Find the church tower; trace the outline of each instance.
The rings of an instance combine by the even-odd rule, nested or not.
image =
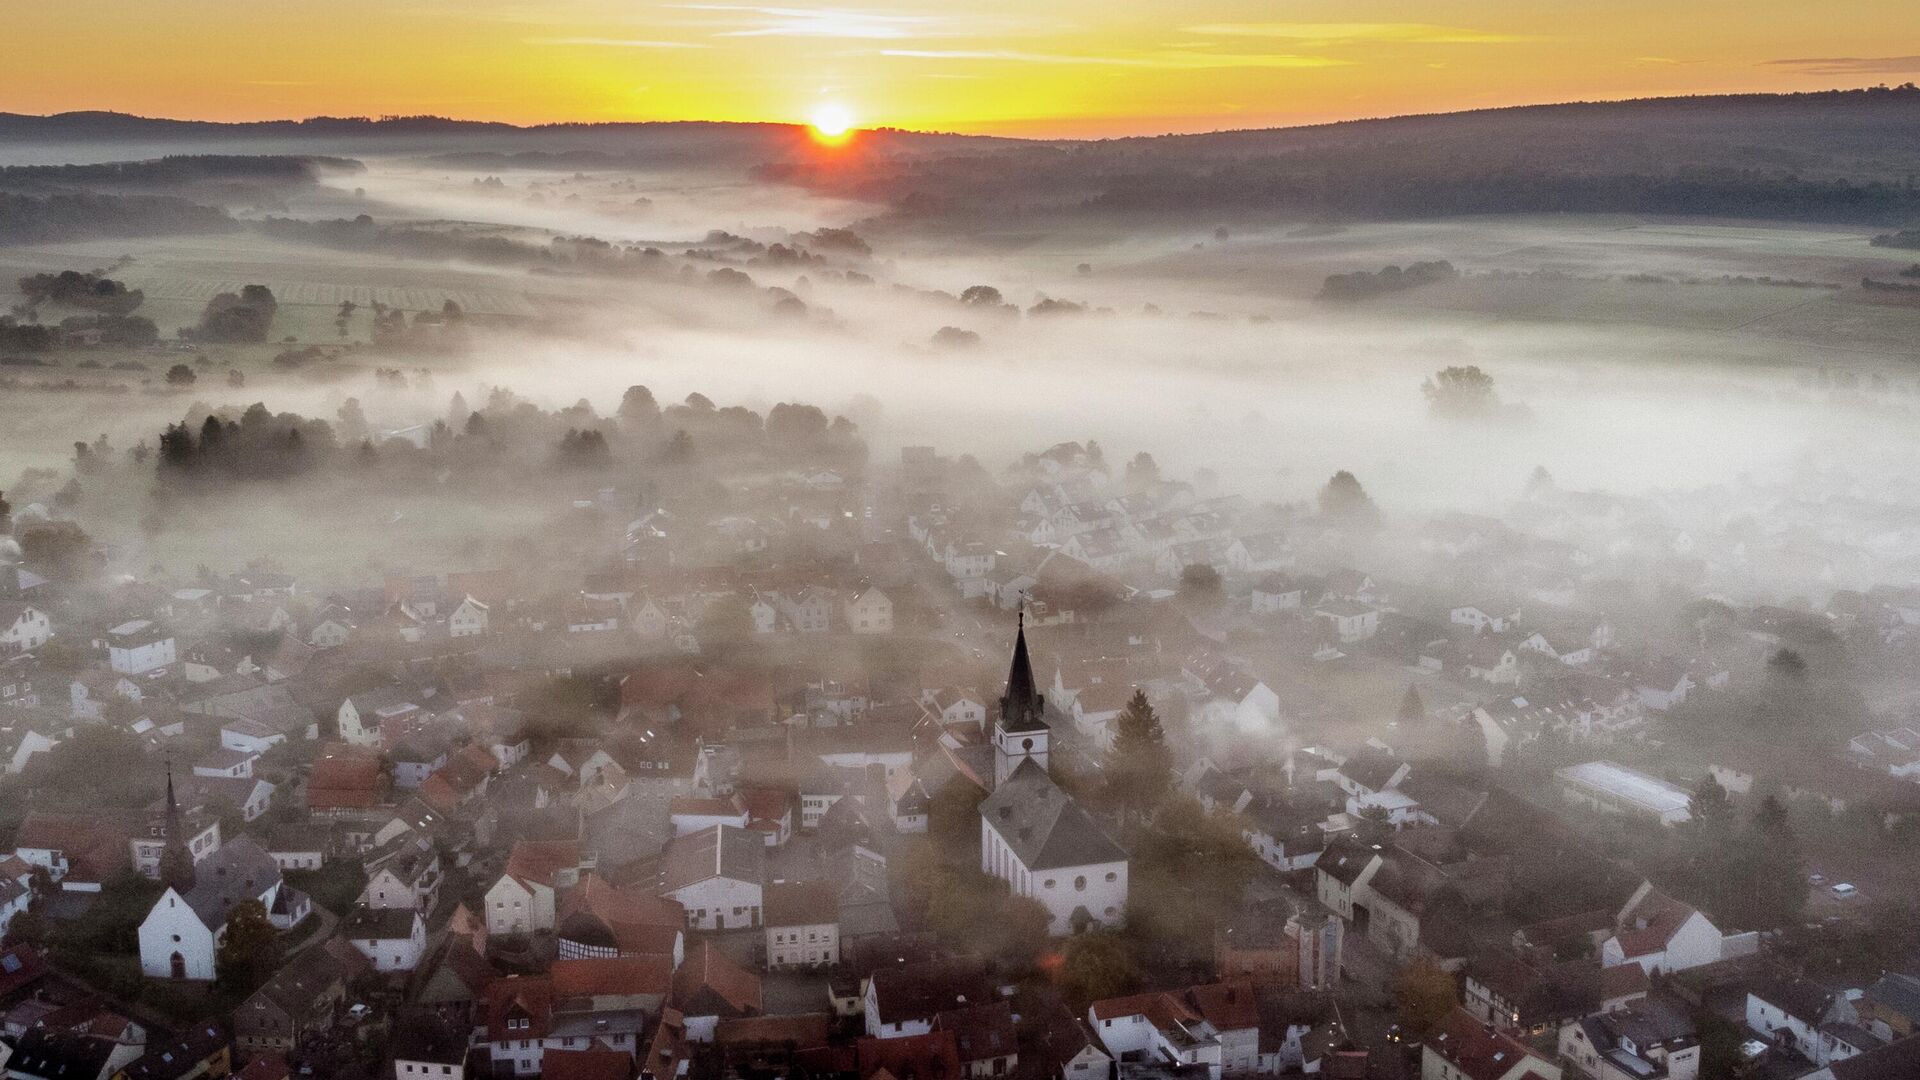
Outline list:
[[[164,843],[159,864],[159,876],[162,883],[171,887],[183,895],[194,886],[195,878],[195,862],[187,846],[187,838],[175,794],[170,759],[167,764],[167,802]]]
[[[1012,661],[1005,691],[999,701],[999,712],[993,731],[995,754],[995,786],[1002,784],[1024,760],[1033,759],[1044,771],[1048,764],[1048,741],[1050,730],[1043,717],[1044,699],[1037,689],[1031,666],[1024,630],[1024,611],[1020,615]]]

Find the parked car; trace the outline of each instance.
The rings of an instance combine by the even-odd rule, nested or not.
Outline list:
[[[1853,898],[1858,894],[1858,890],[1854,885],[1847,883],[1839,883],[1830,887],[1829,891],[1834,898],[1844,900]]]
[[[1817,887],[1826,883],[1827,879],[1822,873],[1815,872],[1809,874],[1808,879],[1809,885]]]

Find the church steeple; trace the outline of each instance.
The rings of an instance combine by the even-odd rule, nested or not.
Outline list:
[[[166,766],[167,780],[166,793],[167,805],[164,826],[164,842],[159,864],[159,875],[161,882],[184,894],[194,886],[196,865],[189,850],[175,792],[169,754]]]
[[[1005,691],[1000,699],[1000,727],[1010,731],[1030,731],[1047,729],[1043,718],[1044,698],[1037,690],[1024,631],[1024,610],[1017,615],[1019,619],[1014,649]]]
[[[1003,784],[1024,761],[1032,760],[1044,770],[1047,766],[1049,728],[1044,718],[1044,698],[1037,689],[1024,630],[1024,610],[1020,614],[1006,689],[999,702],[999,712],[993,731],[995,754],[995,785]]]

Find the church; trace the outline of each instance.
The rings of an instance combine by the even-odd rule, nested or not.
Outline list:
[[[160,876],[166,887],[138,929],[142,971],[148,978],[208,981],[215,977],[217,952],[233,908],[245,900],[260,900],[277,930],[290,926],[301,912],[288,912],[289,904],[307,905],[304,897],[283,885],[278,864],[264,848],[245,836],[223,845],[196,865],[188,850],[169,768],[165,846],[160,860]]]
[[[1056,936],[1080,932],[1092,926],[1115,926],[1124,920],[1128,883],[1127,853],[1048,775],[1049,727],[1044,717],[1045,702],[1034,681],[1022,617],[1008,679],[993,730],[995,788],[980,805],[983,871],[1007,882],[1014,894],[1039,901],[1051,915],[1049,931]]]

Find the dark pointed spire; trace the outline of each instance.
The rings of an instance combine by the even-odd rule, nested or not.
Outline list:
[[[164,826],[164,840],[159,867],[160,881],[183,894],[193,886],[195,878],[194,861],[187,847],[187,841],[176,797],[169,753],[166,763],[166,810]]]
[[[1005,692],[1000,700],[1001,726],[1010,731],[1045,729],[1046,725],[1043,718],[1044,699],[1037,689],[1024,632],[1024,613],[1023,606],[1018,615],[1016,639]]]

